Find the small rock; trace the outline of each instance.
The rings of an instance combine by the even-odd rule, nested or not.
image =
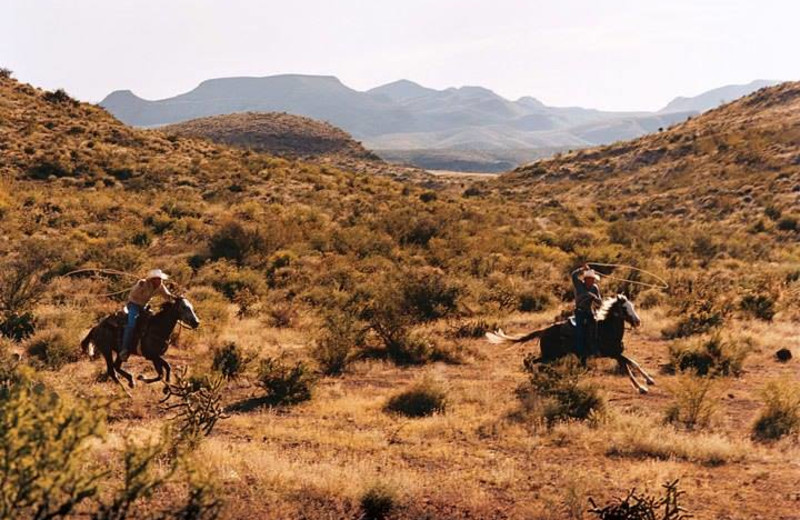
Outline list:
[[[782,348],[775,353],[775,355],[778,361],[782,362],[786,362],[792,359],[792,353],[789,349],[785,348]]]

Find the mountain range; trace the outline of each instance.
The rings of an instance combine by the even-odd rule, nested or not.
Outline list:
[[[242,112],[286,112],[325,121],[344,129],[385,159],[410,163],[424,168],[472,171],[504,171],[526,162],[564,150],[581,148],[633,138],[667,127],[702,112],[776,82],[763,80],[719,88],[691,98],[678,97],[657,112],[615,112],[575,107],[551,107],[530,96],[511,101],[486,88],[474,86],[437,90],[403,79],[366,91],[358,91],[348,87],[335,77],[287,74],[278,76],[220,78],[205,81],[189,92],[170,98],[154,101],[144,100],[128,90],[111,92],[100,104],[124,123],[137,126],[154,127],[209,116]]]

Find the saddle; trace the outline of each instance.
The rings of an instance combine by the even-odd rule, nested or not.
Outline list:
[[[140,341],[149,327],[150,320],[153,315],[149,305],[141,310],[137,318],[132,340],[132,351],[141,354]],[[107,317],[104,321],[113,328],[118,338],[119,345],[122,345],[124,330],[127,325],[128,317],[128,313],[127,308],[123,308]]]

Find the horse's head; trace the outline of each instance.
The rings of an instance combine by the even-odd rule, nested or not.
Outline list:
[[[641,324],[641,320],[635,310],[634,304],[623,294],[618,294],[617,301],[622,313],[623,319],[634,327],[639,327]]]
[[[177,311],[179,321],[189,326],[193,329],[197,329],[200,325],[200,321],[194,310],[193,306],[189,300],[183,297],[178,297],[175,301],[175,308]]]
[[[603,304],[598,312],[597,317],[598,321],[602,321],[610,316],[614,316],[630,324],[634,327],[641,326],[641,320],[635,310],[634,305],[624,294],[618,294],[616,297],[608,298]]]

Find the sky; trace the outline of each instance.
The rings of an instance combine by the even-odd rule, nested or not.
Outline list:
[[[696,95],[708,89],[760,79],[800,80],[800,41],[797,37],[800,2],[791,0],[309,0],[0,0],[0,67],[10,68],[18,79],[46,89],[63,88],[79,99],[96,103],[113,90],[128,89],[146,99],[160,99],[188,91],[207,78],[238,76],[263,76],[286,73],[334,75],[351,87],[361,91],[402,78],[440,89],[452,86],[481,85],[511,99],[529,95],[553,106],[580,106],[612,110],[657,110],[677,95]]]

